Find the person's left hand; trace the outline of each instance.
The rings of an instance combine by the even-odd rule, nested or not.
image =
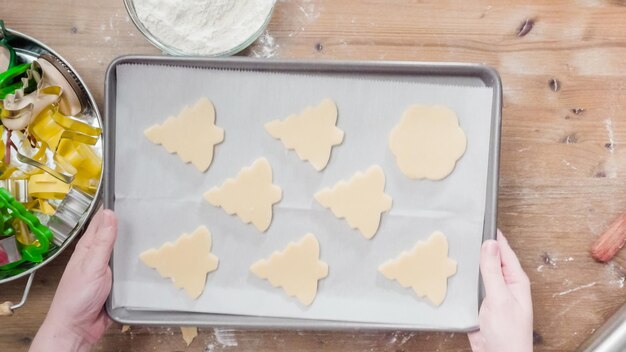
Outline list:
[[[78,243],[69,261],[61,279],[47,316],[39,330],[31,346],[29,351],[79,351],[88,350],[100,339],[111,322],[103,307],[111,288],[112,274],[108,264],[117,234],[117,221],[114,213],[110,210],[101,210],[93,218],[87,230]]]

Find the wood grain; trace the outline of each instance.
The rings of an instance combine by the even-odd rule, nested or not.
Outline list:
[[[536,331],[539,336],[536,351],[572,351],[626,300],[624,285],[626,258],[624,251],[610,264],[595,263],[588,254],[589,245],[626,207],[625,169],[626,165],[626,61],[626,2],[618,0],[538,0],[534,1],[406,0],[382,1],[296,0],[279,1],[266,35],[242,55],[290,58],[387,60],[456,61],[484,63],[498,68],[504,83],[504,102],[499,222],[532,280]],[[1,15],[9,26],[44,41],[65,56],[85,79],[102,108],[104,71],[111,59],[124,54],[159,54],[130,23],[121,1],[82,0],[26,1],[0,0]],[[188,349],[184,345],[178,329],[134,327],[124,334],[114,325],[94,350],[101,351],[248,351],[253,350],[296,351],[470,351],[464,334],[391,332],[243,331],[204,329]],[[0,351],[25,351],[44,317],[70,251],[66,252],[49,266],[39,271],[27,305],[9,319],[0,319]],[[0,286],[0,299],[18,299],[24,280]],[[524,23],[534,22],[523,36],[518,35]]]

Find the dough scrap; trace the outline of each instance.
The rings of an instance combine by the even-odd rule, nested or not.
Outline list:
[[[392,205],[392,199],[389,195],[384,193],[385,183],[385,176],[382,168],[378,165],[372,165],[365,173],[359,172],[355,173],[347,182],[343,180],[338,182],[333,188],[325,188],[317,192],[313,197],[323,206],[331,209],[334,215],[338,218],[344,218],[352,229],[358,229],[366,239],[371,239],[377,232],[381,219],[382,213],[389,211]]]
[[[164,278],[170,278],[177,288],[184,288],[188,295],[193,299],[198,298],[204,289],[208,273],[217,270],[219,259],[211,253],[211,249],[212,243],[211,234],[205,226],[200,226],[191,234],[184,233],[173,243],[167,242],[158,249],[150,249],[140,254],[141,261],[148,266],[157,270],[160,275]]]
[[[326,167],[330,158],[332,147],[342,143],[344,136],[344,132],[336,126],[337,118],[337,108],[335,102],[330,99],[324,99],[319,105],[312,107],[307,107],[299,114],[294,114],[289,116],[284,120],[274,120],[265,124],[265,128],[273,138],[279,139],[288,150],[294,150],[300,159],[304,161],[309,161],[315,170],[320,171]]]
[[[446,296],[448,278],[457,273],[457,263],[455,260],[448,258],[448,244],[447,239],[443,233],[436,231],[425,241],[419,241],[411,251],[403,251],[399,256],[384,263],[378,269],[385,277],[391,280],[397,280],[403,288],[411,287],[418,297],[422,297],[426,296],[434,305],[438,306],[442,304]]]
[[[399,123],[392,129],[389,140],[389,146],[396,159],[399,169],[410,179],[423,179],[440,180],[448,176],[453,170],[457,162],[465,153],[467,142],[465,134],[454,111],[444,106],[433,106],[413,105],[406,109]]]
[[[145,136],[152,142],[158,145],[162,144],[165,149],[170,153],[177,153],[180,158],[186,163],[190,162],[201,172],[206,171],[212,163],[214,150],[214,146],[222,142],[224,138],[224,130],[215,125],[215,110],[211,101],[206,98],[201,98],[191,107],[184,107],[182,111],[176,116],[170,117],[161,124],[155,124],[144,131]]]
[[[187,346],[189,346],[197,336],[198,334],[197,327],[191,326],[182,326],[180,328],[183,340],[184,340]]]
[[[250,271],[260,278],[268,280],[273,287],[281,287],[289,297],[295,296],[303,305],[310,305],[315,298],[317,292],[318,280],[325,278],[328,274],[328,264],[319,260],[319,242],[314,234],[308,233],[296,243],[290,242],[282,252],[275,251],[269,259],[256,261],[250,268]]]
[[[236,214],[245,224],[252,223],[260,232],[265,232],[271,223],[273,211],[273,205],[281,200],[282,196],[282,189],[272,183],[272,168],[268,161],[264,158],[259,158],[249,167],[244,167],[235,178],[229,178],[224,182],[220,188],[214,187],[204,193],[204,197],[207,202],[217,207],[222,207],[229,215]]]

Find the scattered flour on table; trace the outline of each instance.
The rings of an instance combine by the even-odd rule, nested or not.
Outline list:
[[[608,149],[610,153],[614,153],[614,143],[615,145],[614,135],[613,122],[612,118],[607,118],[604,122],[605,127],[607,131],[609,140],[609,144]]]
[[[541,256],[542,262],[543,264],[539,265],[536,269],[537,272],[543,272],[546,268],[555,269],[558,267],[558,263],[561,262],[570,262],[574,261],[574,258],[570,256],[561,258],[553,254],[549,254],[546,252]]]
[[[138,18],[149,31],[162,42],[181,51],[191,54],[203,54],[207,55],[223,53],[242,44],[262,27],[274,4],[275,0],[134,0],[133,2]]]
[[[574,288],[563,291],[556,293],[555,292],[552,296],[554,299],[554,297],[566,295],[577,291],[595,286],[597,283],[598,282],[593,282],[588,284],[579,286]]]
[[[215,328],[214,331],[214,335],[217,342],[221,345],[227,347],[233,347],[238,346],[238,342],[236,338],[234,330],[229,329],[225,329]]]
[[[274,37],[266,30],[257,40],[253,45],[250,50],[250,56],[260,58],[271,58],[279,55],[279,45],[276,41]]]
[[[611,261],[606,266],[606,273],[609,278],[608,284],[617,286],[619,288],[623,288],[626,280],[626,273],[623,267],[620,266]]]

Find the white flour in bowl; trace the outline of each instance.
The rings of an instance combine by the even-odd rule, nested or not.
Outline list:
[[[152,35],[165,44],[188,54],[207,55],[215,55],[229,51],[242,44],[257,32],[264,24],[274,5],[275,0],[133,0],[135,10],[139,19]]]

